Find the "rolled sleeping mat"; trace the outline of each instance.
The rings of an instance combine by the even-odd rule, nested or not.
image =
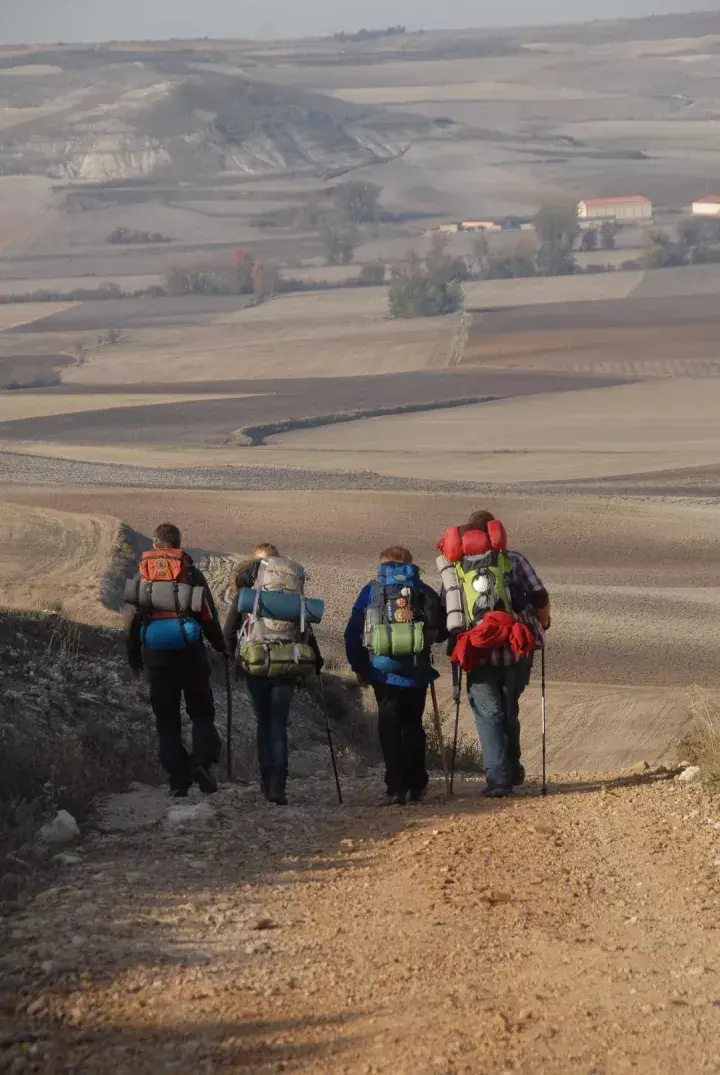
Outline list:
[[[309,624],[320,624],[324,614],[324,600],[303,598],[299,593],[277,591],[261,590],[258,611],[259,617],[287,622],[300,622],[302,614],[302,604],[304,600],[306,620]],[[237,603],[238,611],[243,614],[254,612],[258,591],[244,587],[239,593]]]
[[[202,613],[205,593],[203,587],[182,583],[175,584],[169,581],[159,581],[153,582],[137,577],[126,581],[124,591],[124,600],[141,608],[159,611],[174,612],[179,608],[182,612]]]
[[[447,618],[447,629],[450,634],[457,633],[465,629],[467,625],[463,592],[458,579],[454,564],[443,555],[439,555],[436,562],[445,593]]]

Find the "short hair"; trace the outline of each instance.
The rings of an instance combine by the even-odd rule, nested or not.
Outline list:
[[[470,527],[487,533],[487,527],[490,522],[495,521],[495,516],[489,511],[483,509],[472,514],[467,525]]]
[[[254,560],[261,559],[265,557],[279,557],[280,553],[277,547],[271,543],[261,543],[256,548],[254,554]]]
[[[388,547],[380,553],[380,563],[392,563],[411,564],[413,561],[412,553],[406,548],[398,545]]]
[[[169,523],[163,523],[156,528],[153,535],[153,541],[156,548],[171,548],[173,549],[182,547],[182,537],[180,529],[176,525]]]

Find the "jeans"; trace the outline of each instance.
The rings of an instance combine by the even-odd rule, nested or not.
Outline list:
[[[191,785],[193,768],[197,765],[209,767],[220,759],[222,745],[215,723],[215,708],[210,679],[210,671],[206,661],[200,662],[187,659],[184,663],[178,662],[164,666],[149,668],[147,672],[150,688],[150,700],[155,717],[158,736],[160,761],[169,776],[170,787],[174,790],[185,790]],[[181,705],[183,698],[188,715],[192,723],[192,754],[188,753],[183,742]]]
[[[386,768],[386,784],[389,795],[423,792],[428,783],[428,775],[425,765],[426,736],[423,726],[423,716],[426,703],[427,687],[403,687],[387,684],[374,683],[373,688],[377,699],[379,720],[378,726],[380,742]]]
[[[295,686],[293,680],[263,678],[249,675],[246,682],[251,701],[257,720],[257,743],[259,766],[263,785],[267,786],[272,780],[286,780],[288,771],[288,748],[287,733],[289,714]]]
[[[520,773],[521,755],[519,711],[520,697],[529,683],[532,669],[532,657],[512,666],[480,665],[469,674],[467,688],[469,700],[475,719],[478,736],[482,750],[487,784],[489,788],[511,787]]]

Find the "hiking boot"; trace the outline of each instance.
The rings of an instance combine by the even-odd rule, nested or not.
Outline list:
[[[270,783],[269,778],[265,776],[261,776],[260,786],[261,792],[265,799],[270,800]]]
[[[522,764],[518,764],[516,768],[515,773],[513,780],[513,787],[519,787],[525,784],[526,775],[524,767]]]
[[[199,765],[193,766],[192,775],[193,781],[196,783],[200,791],[204,794],[212,794],[218,791],[218,785],[217,781],[210,771],[209,767]]]
[[[268,801],[276,805],[284,806],[288,805],[288,800],[286,794],[286,782],[284,778],[274,778],[269,781],[268,792]]]
[[[424,801],[427,795],[427,787],[423,787],[423,788],[415,790],[411,790],[409,794],[409,799],[411,803],[420,803]]]
[[[176,799],[180,799],[187,798],[189,793],[189,787],[181,787],[179,788],[170,788],[170,794],[171,798]]]
[[[407,801],[406,793],[402,792],[397,793],[387,793],[384,798],[381,804],[383,806],[392,806],[399,805],[397,806],[405,805]]]
[[[497,799],[512,796],[512,787],[499,785],[501,786],[490,787],[488,786],[482,793],[484,797]]]

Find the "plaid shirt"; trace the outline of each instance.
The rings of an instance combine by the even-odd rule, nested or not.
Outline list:
[[[510,585],[523,590],[528,600],[527,608],[522,612],[517,614],[519,619],[527,625],[535,636],[538,649],[543,649],[545,644],[545,634],[536,611],[536,601],[541,598],[541,607],[545,602],[547,592],[539,576],[531,564],[523,554],[515,550],[508,550],[507,554],[512,564],[512,572],[510,578]],[[486,651],[480,663],[496,666],[508,666],[518,664],[527,658],[515,653],[506,645]]]

